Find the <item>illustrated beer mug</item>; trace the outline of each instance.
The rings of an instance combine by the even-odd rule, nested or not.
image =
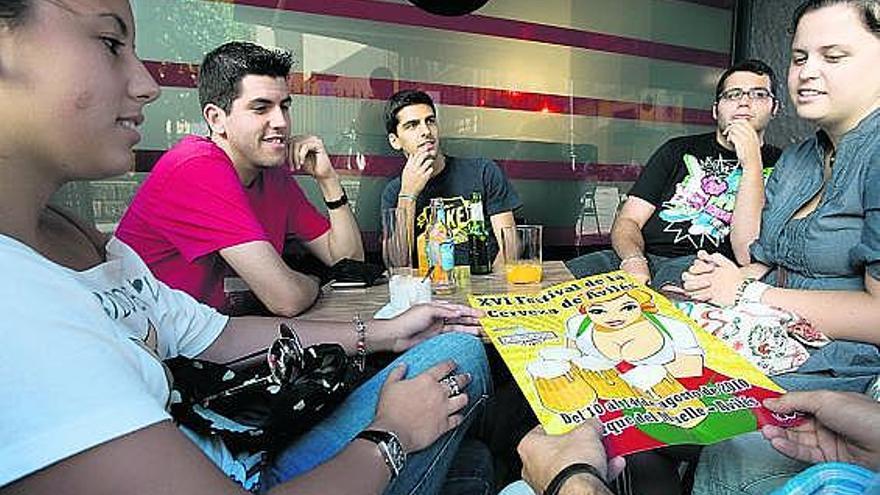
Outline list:
[[[603,399],[609,399],[635,397],[638,395],[626,382],[621,379],[617,370],[606,361],[587,356],[581,356],[573,359],[574,370],[595,390],[598,396]]]
[[[688,391],[685,387],[662,366],[654,365],[635,369],[623,375],[623,379],[644,398],[657,404],[646,408],[649,412],[664,413],[671,418],[670,423],[682,428],[693,428],[703,421],[708,415],[708,410],[700,399],[693,398],[677,401],[673,404],[660,405],[665,399]],[[694,416],[682,415],[688,407]]]
[[[595,392],[585,381],[571,373],[571,365],[568,361],[548,360],[541,359],[528,364],[526,370],[534,381],[537,393],[544,407],[555,412],[573,412],[583,408],[595,401],[597,397]]]
[[[576,349],[568,347],[560,347],[548,347],[544,348],[539,351],[539,357],[544,360],[557,361],[571,361],[576,358],[581,356],[581,352]]]

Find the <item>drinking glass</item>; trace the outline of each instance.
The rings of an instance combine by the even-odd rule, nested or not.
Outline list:
[[[382,238],[383,260],[388,270],[390,278],[396,275],[412,276],[411,241],[411,231],[406,210],[401,208],[388,208],[382,210]]]
[[[430,280],[416,277],[411,265],[412,259],[412,232],[406,210],[395,208],[382,209],[382,239],[383,259],[389,273],[389,298],[392,305],[401,308],[407,308],[412,305],[431,301],[431,289]]]
[[[519,225],[502,228],[502,242],[504,257],[507,283],[518,284],[539,283],[542,278],[542,225]]]

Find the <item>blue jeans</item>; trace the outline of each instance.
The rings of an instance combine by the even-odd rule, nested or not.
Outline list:
[[[349,444],[357,434],[368,426],[374,418],[380,390],[391,370],[401,361],[407,364],[408,379],[447,359],[454,359],[458,366],[457,373],[471,373],[472,381],[466,390],[470,399],[464,411],[464,423],[441,437],[429,447],[409,456],[404,471],[386,489],[387,494],[433,494],[440,490],[454,455],[468,427],[484,404],[491,390],[491,380],[483,343],[478,338],[462,333],[451,333],[437,336],[412,348],[355,390],[329,417],[304,434],[279,454],[263,475],[263,489],[267,490],[312,469],[335,456]]]
[[[659,289],[666,285],[681,286],[681,274],[688,269],[695,259],[695,255],[676,257],[665,257],[646,253],[652,277],[651,286]],[[614,250],[604,250],[598,252],[586,254],[565,262],[567,268],[576,278],[580,278],[618,270],[621,260]]]
[[[494,485],[494,472],[492,455],[487,446],[475,438],[465,438],[459,447],[455,457],[452,462],[441,491],[442,495],[491,495],[496,493]]]
[[[704,448],[699,460],[692,495],[766,495],[783,486],[793,477],[811,465],[784,456],[775,450],[760,432],[753,432]]]

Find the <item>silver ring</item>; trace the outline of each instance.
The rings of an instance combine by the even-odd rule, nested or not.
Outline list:
[[[449,398],[454,397],[460,394],[461,392],[460,388],[457,382],[453,376],[447,376],[440,380],[440,383],[445,384],[449,389]]]

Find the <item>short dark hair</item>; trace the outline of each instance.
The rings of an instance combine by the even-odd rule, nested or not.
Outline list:
[[[240,94],[241,80],[248,75],[253,75],[277,77],[287,77],[293,62],[292,54],[286,50],[266,48],[249,42],[230,42],[217,47],[206,55],[200,67],[198,81],[199,101],[202,109],[208,104],[215,104],[229,114],[233,102]]]
[[[716,103],[724,89],[726,80],[733,74],[737,72],[750,72],[761,76],[768,75],[770,82],[770,90],[776,100],[778,82],[772,68],[764,62],[756,59],[747,59],[736,63],[724,71],[718,81],[716,86],[715,97]]]
[[[0,3],[0,24],[14,28],[24,23],[30,13],[32,5],[32,0],[2,0]]]
[[[396,134],[396,130],[398,122],[397,115],[400,110],[408,106],[419,104],[429,105],[436,115],[436,109],[433,100],[427,93],[417,90],[406,89],[399,91],[391,96],[386,104],[384,113],[385,125],[388,134]]]
[[[801,19],[806,13],[827,7],[839,4],[844,4],[849,5],[857,9],[859,13],[865,28],[876,36],[880,37],[880,1],[876,0],[807,0],[798,6],[793,13],[790,29],[791,34],[794,34]]]

